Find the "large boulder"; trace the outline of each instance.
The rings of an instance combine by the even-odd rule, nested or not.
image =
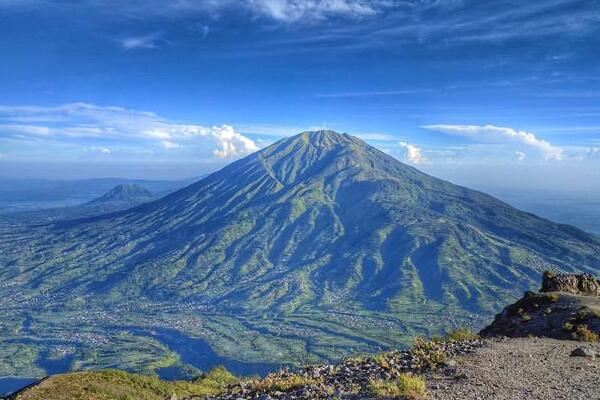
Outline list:
[[[543,275],[542,287],[541,287],[540,292],[563,292],[581,295],[600,296],[600,281],[596,279],[590,274],[556,274],[547,270]]]

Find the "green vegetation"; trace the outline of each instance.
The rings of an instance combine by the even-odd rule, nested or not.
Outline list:
[[[451,331],[447,336],[447,340],[452,341],[458,342],[463,341],[470,341],[479,339],[479,336],[471,331],[469,328],[458,328],[458,329]]]
[[[443,348],[443,344],[437,341],[428,341],[419,336],[414,339],[413,347],[411,348],[412,364],[413,368],[421,371],[435,369],[445,362],[447,357]]]
[[[378,354],[372,357],[375,363],[385,370],[390,369],[390,366],[387,360],[386,354]]]
[[[162,381],[155,377],[131,374],[123,371],[110,370],[97,372],[82,372],[53,376],[19,395],[16,400],[134,400],[163,400],[175,394],[180,398],[191,395],[212,395],[219,394],[226,385],[234,383],[238,380],[223,368],[216,368],[196,381],[192,382],[177,381],[173,382]]]
[[[314,385],[322,383],[322,379],[309,377],[298,375],[283,376],[275,375],[269,375],[264,379],[252,381],[249,383],[255,390],[272,391],[280,391],[285,392],[305,386]]]
[[[368,388],[372,395],[379,397],[392,398],[399,398],[413,400],[424,399],[427,395],[425,380],[421,377],[408,374],[403,374],[394,380],[383,380],[379,379],[370,381]]]

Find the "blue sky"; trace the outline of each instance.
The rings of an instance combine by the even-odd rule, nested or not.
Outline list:
[[[0,177],[30,176],[52,177],[119,176],[153,178],[182,178],[207,172],[283,137],[309,129],[326,128],[355,134],[404,161],[460,183],[495,180],[500,185],[510,185],[525,176],[524,185],[536,181],[573,187],[582,179],[589,183],[600,168],[600,1],[547,0],[538,2],[454,0],[206,0],[142,1],[90,0],[68,1],[28,0],[0,0]]]

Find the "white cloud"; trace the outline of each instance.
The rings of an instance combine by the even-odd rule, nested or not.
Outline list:
[[[553,145],[546,141],[538,138],[532,133],[517,130],[507,127],[500,127],[492,125],[427,125],[422,128],[448,134],[468,137],[494,143],[511,143],[523,145],[534,148],[541,152],[543,156],[546,160],[561,160],[563,157],[563,149]]]
[[[0,106],[0,131],[8,136],[69,141],[74,141],[78,138],[89,140],[96,139],[138,143],[140,141],[157,143],[167,150],[184,146],[213,146],[213,153],[216,157],[223,158],[242,156],[258,150],[258,146],[250,139],[236,132],[233,127],[227,125],[208,127],[200,125],[173,123],[151,112],[127,109],[122,107],[100,106],[84,103],[71,103],[53,107],[19,106]],[[15,118],[25,117],[28,124],[15,124]],[[46,123],[50,116],[61,122],[50,124]],[[11,120],[10,124],[2,124],[1,120]]]
[[[399,142],[399,146],[405,149],[405,156],[408,162],[415,164],[423,164],[426,160],[422,153],[422,149],[420,147],[404,142]]]
[[[179,148],[180,146],[180,145],[174,142],[172,142],[168,140],[165,140],[161,141],[161,143],[164,148],[168,150],[171,149]]]
[[[110,148],[98,146],[95,146],[90,148],[90,151],[98,152],[104,154],[110,154],[111,152]]]
[[[151,33],[151,34],[139,36],[133,36],[118,40],[118,41],[123,48],[127,50],[138,49],[149,49],[157,47],[158,41],[160,34],[156,33]]]
[[[252,140],[234,131],[233,127],[225,125],[218,127],[213,127],[210,133],[217,141],[219,144],[219,149],[215,150],[214,153],[217,157],[224,158],[230,157],[245,153],[257,151],[258,147]]]
[[[519,151],[515,151],[515,159],[520,162],[524,161],[527,157],[526,153]]]
[[[599,158],[600,158],[600,147],[589,147],[587,150],[586,154],[588,158],[594,158],[592,159]]]
[[[234,10],[246,12],[251,18],[263,17],[287,23],[311,20],[321,21],[330,18],[358,18],[376,15],[386,9],[397,7],[394,1],[390,0],[177,0],[168,2],[152,0],[131,0],[127,1],[117,0],[84,0],[79,2],[81,7],[92,6],[101,13],[112,15],[116,15],[121,18],[129,18],[138,20],[142,18],[162,19],[175,18],[186,18],[202,15],[215,19],[222,18],[223,14]],[[34,0],[19,0],[23,1],[36,1]],[[204,28],[204,32],[208,33]]]
[[[370,16],[378,13],[383,5],[387,3],[382,1],[366,0],[251,0],[250,4],[259,12],[272,18],[277,20],[290,22],[305,19],[323,19],[334,16],[357,17]]]
[[[399,138],[392,135],[391,135],[383,133],[379,133],[373,132],[375,133],[353,133],[354,136],[358,137],[363,140],[370,141],[395,141]]]

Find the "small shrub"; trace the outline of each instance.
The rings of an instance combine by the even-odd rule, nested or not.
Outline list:
[[[425,370],[434,369],[440,366],[446,359],[446,354],[443,349],[442,344],[431,341],[427,341],[421,337],[415,337],[413,346],[410,351],[412,358],[412,367],[419,370]]]
[[[447,337],[449,341],[455,342],[466,341],[470,341],[479,339],[479,336],[471,331],[469,328],[466,328],[462,327],[464,328],[459,328],[449,333]]]
[[[600,311],[592,309],[586,306],[583,306],[578,310],[577,317],[576,317],[578,321],[585,321],[591,318],[600,318]]]
[[[595,343],[599,341],[600,337],[597,333],[590,330],[586,323],[581,325],[577,326],[576,331],[572,333],[573,337],[577,340]]]
[[[543,312],[545,316],[550,315],[552,313],[552,309],[551,307],[547,307],[544,311],[545,312]]]
[[[378,379],[369,381],[368,389],[370,393],[378,397],[382,397],[401,398],[414,400],[423,399],[427,396],[425,381],[422,377],[408,374],[402,374],[395,380],[384,380]]]
[[[559,301],[560,300],[560,296],[558,294],[554,293],[551,293],[543,295],[543,297],[546,301],[555,303]]]
[[[556,275],[556,273],[552,271],[546,270],[543,274],[543,278],[544,280],[548,280],[554,278]]]
[[[386,370],[390,369],[390,366],[387,358],[385,354],[380,354],[373,356],[373,361],[377,364],[382,368]]]
[[[320,384],[324,381],[318,378],[313,378],[300,375],[278,376],[280,375],[270,375],[263,379],[250,383],[256,390],[273,391],[280,391],[284,392],[306,386]]]
[[[570,322],[565,322],[562,327],[564,331],[572,331],[573,329],[573,324]]]
[[[357,364],[361,363],[365,361],[365,357],[364,356],[356,355],[352,355],[354,356],[349,356],[344,358],[344,361],[351,364]]]
[[[531,318],[529,314],[522,308],[519,308],[518,311],[519,316],[521,317],[522,321],[527,321],[531,320]]]

